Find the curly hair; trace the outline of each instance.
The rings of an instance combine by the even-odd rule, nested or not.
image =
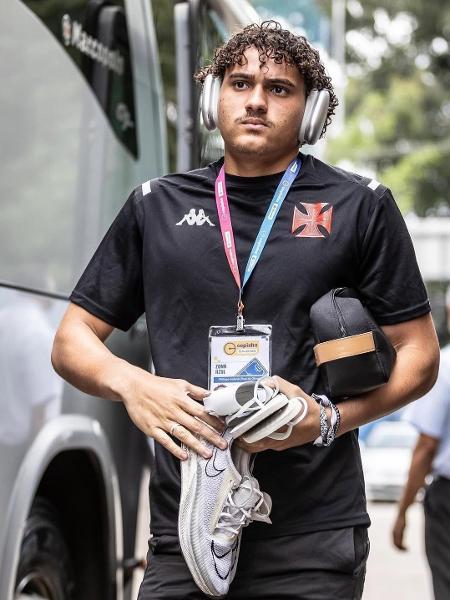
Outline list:
[[[232,36],[226,43],[216,49],[213,59],[211,64],[200,69],[194,76],[196,81],[202,84],[209,73],[222,79],[227,69],[236,64],[241,65],[245,63],[244,52],[250,47],[256,47],[259,53],[259,59],[262,66],[270,59],[279,64],[284,63],[297,67],[303,78],[307,96],[312,89],[320,90],[325,89],[329,91],[330,97],[330,103],[325,123],[321,135],[323,136],[338,105],[338,101],[330,78],[326,73],[325,68],[321,61],[318,51],[311,47],[305,37],[295,35],[281,26],[277,21],[269,20],[261,23],[248,25],[241,31]]]

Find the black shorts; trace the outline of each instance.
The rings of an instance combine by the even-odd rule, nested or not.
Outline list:
[[[369,546],[367,527],[356,527],[260,540],[243,540],[236,575],[226,599],[233,600],[358,600],[362,597]],[[203,594],[195,584],[180,552],[177,539],[165,536],[152,541],[148,557],[148,564],[137,600],[205,600],[210,597]]]

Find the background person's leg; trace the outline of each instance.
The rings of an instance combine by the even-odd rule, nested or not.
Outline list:
[[[431,484],[426,493],[424,505],[425,519],[425,548],[432,575],[434,596],[436,600],[450,600],[450,480],[438,479]]]

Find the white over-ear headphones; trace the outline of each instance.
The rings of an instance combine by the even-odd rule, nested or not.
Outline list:
[[[299,127],[299,133],[298,138],[300,144],[307,144],[311,145],[317,142],[322,132],[327,116],[330,100],[330,95],[328,90],[319,90],[315,89],[310,91],[306,101],[304,114]],[[203,86],[201,100],[201,111],[203,120],[205,125],[208,130],[213,130],[217,127],[218,119],[218,108],[221,82],[220,78],[215,77],[211,74],[207,74]]]

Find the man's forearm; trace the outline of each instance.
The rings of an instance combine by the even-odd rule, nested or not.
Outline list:
[[[138,369],[112,353],[89,327],[83,322],[69,328],[61,328],[56,336],[52,353],[52,363],[57,373],[71,384],[87,394],[111,400],[121,400],[123,388],[127,383],[132,371]]]
[[[112,326],[75,305],[70,304],[55,337],[52,355],[52,362],[56,372],[74,386],[88,394],[107,399],[122,401],[132,422],[146,435],[153,438],[179,459],[184,460],[188,457],[186,451],[175,441],[174,437],[203,457],[209,458],[213,452],[198,438],[203,438],[215,446],[225,448],[227,443],[218,432],[223,429],[223,422],[217,418],[207,414],[201,403],[208,391],[185,380],[160,377],[152,374],[123,360],[111,353],[104,343],[113,330]]]
[[[424,485],[425,477],[431,470],[432,462],[438,448],[439,440],[423,433],[421,433],[418,439],[412,458],[407,481],[403,491],[402,497],[399,503],[397,516],[392,530],[393,542],[396,547],[401,550],[406,550],[403,540],[405,528],[407,523],[406,518],[406,514],[409,507],[415,500],[418,490]]]
[[[406,346],[398,351],[396,362],[389,381],[387,384],[365,395],[340,402],[339,407],[341,415],[340,435],[390,413],[425,394],[434,384],[436,373],[435,361],[428,353],[413,347]]]

